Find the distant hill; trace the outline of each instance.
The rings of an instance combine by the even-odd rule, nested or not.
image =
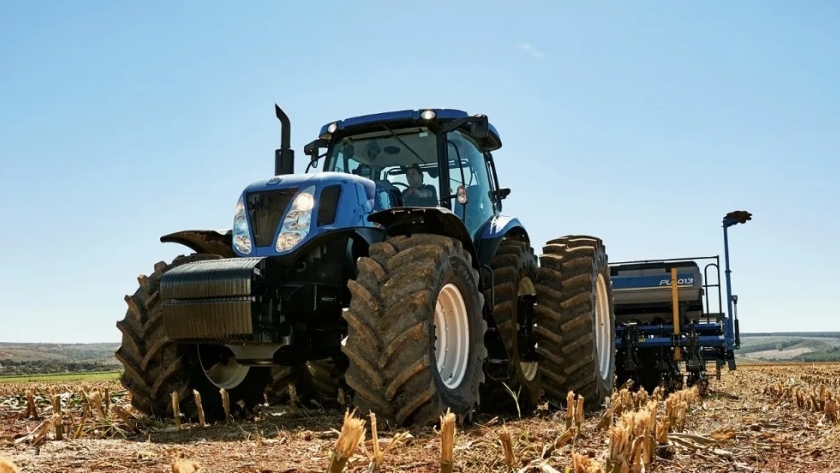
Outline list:
[[[89,372],[119,370],[121,366],[113,354],[119,345],[108,343],[82,344],[50,344],[28,343],[0,343],[0,376],[72,372]]]
[[[17,343],[0,343],[0,377],[35,374],[110,371],[123,369],[113,354],[120,345],[111,343],[75,344]],[[741,333],[741,348],[736,351],[736,358],[744,360],[783,362],[840,361],[840,332],[778,332],[774,333]]]
[[[798,362],[840,361],[840,332],[779,332],[775,333],[741,333],[741,348],[735,352],[737,358],[753,360],[783,362],[787,361]]]

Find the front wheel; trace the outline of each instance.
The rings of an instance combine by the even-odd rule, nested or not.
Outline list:
[[[487,326],[482,315],[484,298],[478,289],[478,272],[472,265],[471,257],[458,240],[439,235],[417,234],[410,237],[398,236],[370,246],[370,256],[358,259],[359,276],[347,283],[352,295],[350,307],[343,313],[348,325],[348,335],[342,349],[350,361],[346,374],[346,383],[353,391],[355,404],[363,415],[373,411],[381,420],[403,425],[427,425],[436,423],[447,408],[460,417],[469,417],[479,402],[479,387],[484,380],[483,363],[487,353],[483,342]]]
[[[192,390],[196,390],[201,394],[206,420],[211,421],[225,419],[219,388],[226,385],[229,396],[231,412],[235,413],[239,409],[238,401],[243,400],[247,409],[254,407],[262,398],[263,387],[268,381],[268,371],[264,368],[253,368],[244,372],[231,363],[222,349],[211,350],[206,347],[199,349],[196,345],[176,344],[167,338],[163,328],[160,292],[160,281],[166,272],[180,265],[198,261],[221,258],[221,256],[206,254],[194,254],[175,258],[171,264],[160,262],[155,265],[152,274],[138,277],[139,286],[133,295],[124,297],[128,307],[123,319],[117,322],[117,327],[122,333],[122,342],[115,355],[124,367],[121,382],[131,395],[131,405],[144,414],[158,418],[173,418],[171,393],[176,392],[180,401],[179,411],[189,420],[196,420],[198,410]]]

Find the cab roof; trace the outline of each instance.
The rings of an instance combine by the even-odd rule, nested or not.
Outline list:
[[[320,128],[319,136],[330,133],[329,129],[331,125],[335,125],[335,132],[348,131],[353,128],[358,127],[362,128],[380,123],[421,126],[427,121],[420,116],[424,111],[433,111],[435,115],[434,121],[443,122],[455,120],[470,116],[466,111],[452,109],[428,108],[424,109],[394,111],[384,112],[353,117],[327,123]],[[492,123],[488,123],[489,136],[483,141],[488,150],[493,151],[499,149],[502,145],[499,133]]]

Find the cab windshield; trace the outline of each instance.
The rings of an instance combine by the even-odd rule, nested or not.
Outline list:
[[[437,136],[426,128],[422,127],[394,129],[393,134],[388,131],[379,131],[344,137],[333,145],[327,157],[324,171],[350,173],[373,180],[381,187],[394,188],[404,197],[405,205],[416,206],[437,206],[442,197],[439,184]]]

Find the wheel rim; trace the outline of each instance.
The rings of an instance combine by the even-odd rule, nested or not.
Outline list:
[[[438,295],[434,317],[435,331],[435,354],[437,370],[445,386],[450,389],[454,389],[461,385],[464,378],[469,360],[469,343],[470,337],[466,305],[460,291],[455,285],[450,283],[444,286]]]
[[[215,363],[208,369],[199,346],[199,361],[206,378],[216,387],[228,390],[235,388],[244,381],[249,372],[249,367],[238,363],[234,358],[230,358],[226,364],[220,363]]]
[[[536,377],[538,370],[538,361],[532,361],[528,362],[520,361],[520,365],[523,376],[526,380],[531,381]],[[535,287],[530,278],[524,278],[519,282],[518,295],[520,297],[531,295],[536,295]],[[529,331],[533,333],[533,328],[536,327],[532,317],[528,317],[525,319],[533,323]],[[520,347],[520,353],[525,352],[527,347]],[[534,350],[539,345],[535,343],[534,346]],[[526,337],[530,339],[531,337]]]
[[[607,295],[606,283],[602,274],[599,274],[596,281],[595,307],[596,341],[597,358],[599,362],[599,371],[601,379],[606,380],[609,373],[610,365],[610,358],[614,348],[610,346],[609,301]]]

